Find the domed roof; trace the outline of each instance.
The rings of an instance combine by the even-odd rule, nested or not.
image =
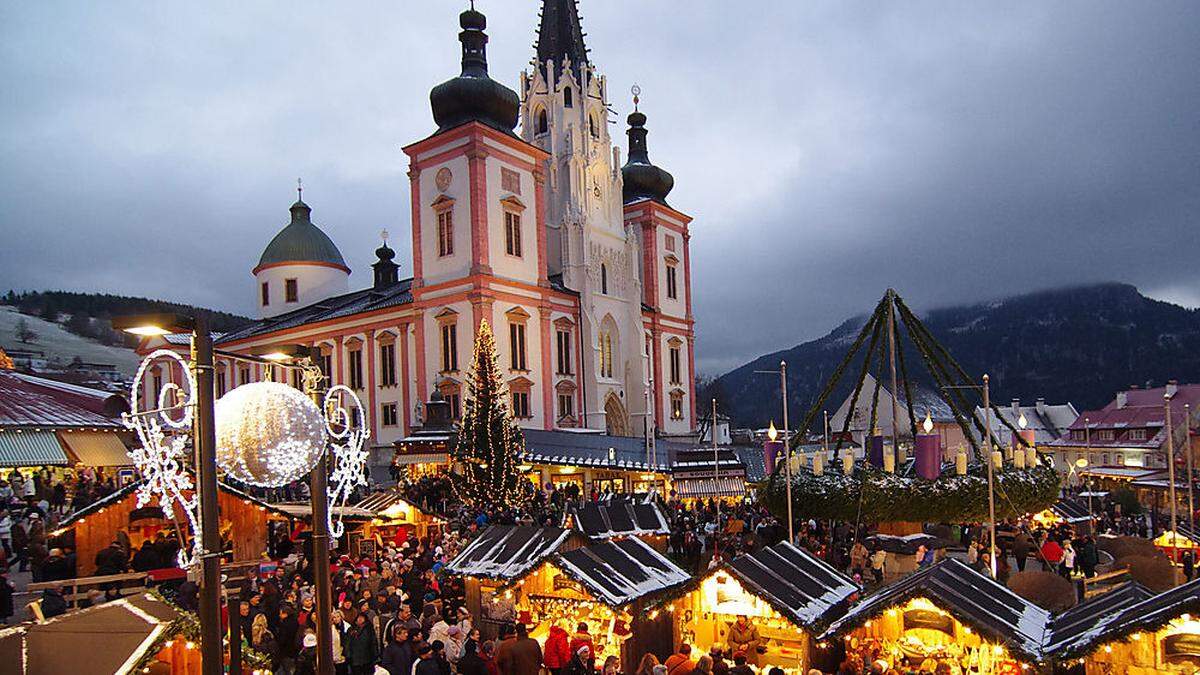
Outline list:
[[[486,58],[486,17],[481,13],[472,9],[460,14],[461,31],[459,38],[462,45],[462,74],[437,86],[429,93],[434,120],[442,132],[472,121],[478,121],[510,135],[518,122],[520,101],[516,92],[488,77]]]
[[[265,266],[286,263],[321,263],[336,266],[350,272],[339,249],[324,231],[311,222],[311,208],[301,200],[290,206],[291,222],[280,231],[269,243],[263,253],[255,269],[255,273]]]
[[[646,140],[648,132],[645,126],[646,116],[636,110],[626,118],[630,127],[627,132],[629,140],[629,156],[626,164],[622,167],[624,204],[641,199],[651,199],[665,205],[667,196],[673,188],[674,182],[673,176],[665,170],[651,163],[649,159]]]

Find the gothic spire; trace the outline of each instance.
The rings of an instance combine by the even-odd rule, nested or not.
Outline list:
[[[577,0],[543,0],[538,35],[536,58],[540,66],[549,60],[561,67],[564,57],[568,58],[576,71],[584,64],[589,62],[587,49],[585,45],[578,8]]]

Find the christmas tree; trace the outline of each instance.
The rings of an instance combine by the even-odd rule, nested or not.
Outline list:
[[[485,319],[480,325],[475,341],[466,402],[457,442],[453,455],[452,482],[457,499],[478,511],[493,507],[521,507],[532,498],[534,485],[517,470],[517,465],[524,452],[524,438],[521,430],[512,417],[507,395],[508,391],[502,379],[494,336],[488,323]]]

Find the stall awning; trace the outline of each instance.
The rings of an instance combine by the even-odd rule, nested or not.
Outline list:
[[[393,463],[398,466],[409,466],[427,464],[446,464],[450,461],[447,453],[426,453],[424,454],[412,454],[410,455],[400,454],[396,456]]]
[[[710,478],[690,478],[673,481],[672,486],[677,497],[686,499],[691,498],[736,497],[745,496],[745,480],[740,478],[723,477],[718,479]]]
[[[132,459],[128,456],[126,448],[117,435],[111,432],[85,431],[65,431],[60,433],[68,449],[81,465],[93,467],[109,467],[130,466],[134,465]]]
[[[453,574],[505,580],[512,580],[524,575],[557,551],[567,539],[571,532],[561,528],[520,525],[492,525],[479,535],[449,563],[445,569]]]
[[[659,535],[668,534],[670,530],[666,516],[654,495],[613,495],[594,503],[590,502],[574,510],[574,527],[590,539],[606,539],[623,536]]]
[[[66,465],[70,462],[53,431],[0,431],[0,466],[5,467],[39,466],[48,465]]]
[[[735,558],[728,566],[732,574],[751,592],[766,600],[778,611],[801,625],[810,626],[828,620],[839,611],[845,612],[850,598],[861,591],[856,584],[829,565],[804,549],[783,541],[783,543]]]
[[[612,607],[624,606],[650,595],[662,592],[686,583],[691,577],[667,558],[636,537],[608,541],[560,553],[556,559],[559,567],[580,582],[596,597]]]

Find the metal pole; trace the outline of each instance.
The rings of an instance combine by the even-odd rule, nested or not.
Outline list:
[[[896,364],[895,299],[895,291],[889,288],[888,295],[889,306],[888,319],[888,330],[889,352],[891,385],[892,431],[893,446],[891,451],[895,460],[899,459],[899,447],[898,434],[899,424],[898,401],[898,386]],[[893,467],[898,469],[894,460]],[[911,406],[913,402],[909,401],[907,405]]]
[[[995,506],[994,491],[994,465],[992,457],[993,451],[992,445],[990,400],[989,387],[989,375],[983,374],[983,403],[985,411],[985,424],[984,431],[986,438],[986,456],[985,460],[987,468],[989,516],[989,536],[990,564],[992,577],[997,578],[996,537]]]
[[[1089,467],[1092,460],[1092,451],[1090,443],[1090,418],[1085,417],[1085,456]],[[1080,487],[1083,487],[1084,480],[1082,475],[1077,475],[1076,477]]]
[[[316,599],[317,615],[315,629],[317,640],[317,675],[334,675],[331,615],[332,603],[329,550],[329,521],[327,480],[329,450],[325,448],[310,475],[310,492],[312,519],[312,536],[314,592]],[[318,408],[323,408],[323,373],[319,378],[311,361],[305,364],[306,389]]]
[[[717,415],[717,402],[714,397],[711,401],[711,415],[709,428],[711,437],[714,460],[714,483],[713,490],[716,495],[716,527],[714,547],[713,546],[714,554],[719,551],[719,545],[721,530],[721,500],[719,486],[720,475],[719,468],[719,456],[716,433]]]
[[[1185,412],[1184,422],[1185,426],[1184,443],[1184,448],[1186,459],[1187,480],[1186,481],[1188,489],[1188,518],[1189,530],[1194,533],[1195,529],[1194,516],[1195,512],[1194,493],[1193,452],[1192,444],[1190,438],[1191,421],[1190,414],[1190,404],[1185,404],[1184,408]]]
[[[1171,546],[1176,547],[1177,509],[1173,433],[1171,417],[1170,396],[1164,393],[1165,425],[1167,449],[1167,457],[1169,480],[1170,522],[1172,533]]]
[[[780,371],[782,395],[785,450],[785,471],[787,483],[786,490],[789,543],[795,544],[792,494],[792,478],[791,445],[788,411],[789,407],[788,402],[787,377],[786,378],[787,366],[786,361],[780,360]]]
[[[220,607],[221,585],[220,577],[221,547],[219,521],[214,404],[213,347],[206,314],[199,311],[194,318],[192,353],[197,385],[197,408],[194,414],[194,439],[201,519],[202,544],[199,604],[199,619],[201,626],[201,641],[202,671],[203,675],[221,675],[224,670]]]

